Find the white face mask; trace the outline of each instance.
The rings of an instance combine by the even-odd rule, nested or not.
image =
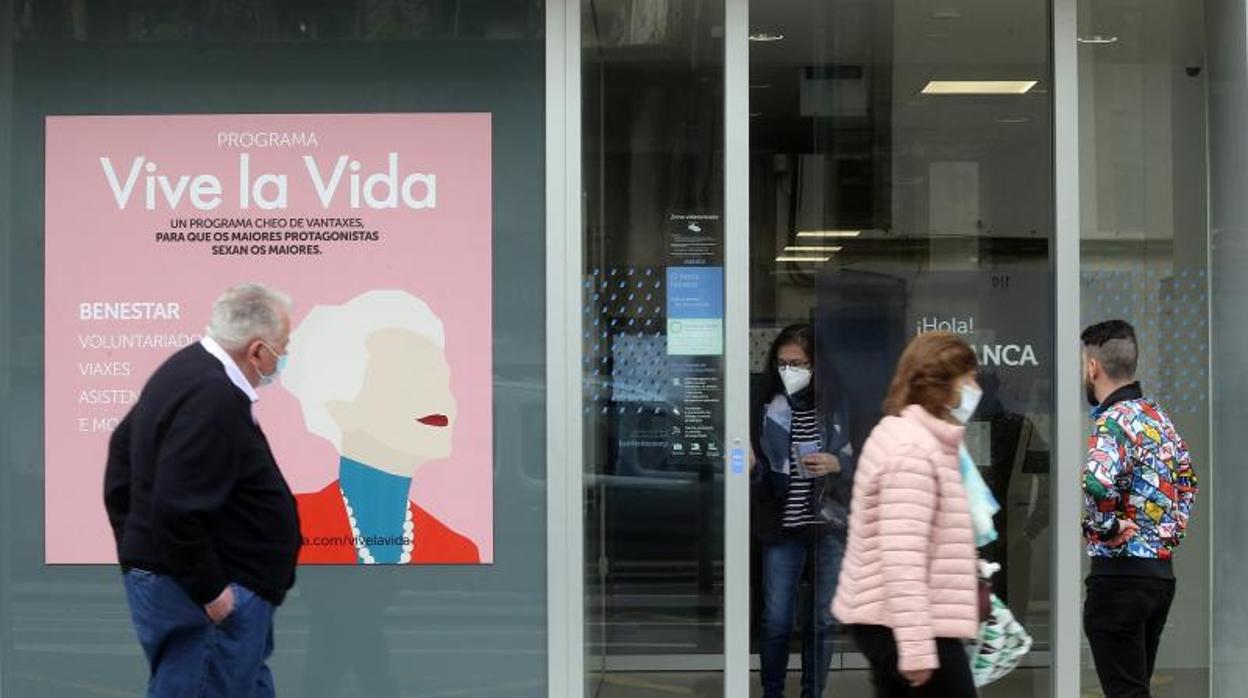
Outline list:
[[[282,372],[286,366],[288,358],[287,355],[278,354],[267,342],[262,342],[262,346],[269,350],[277,359],[274,372],[270,374],[265,374],[257,369],[259,376],[259,387],[271,385]]]
[[[787,394],[791,396],[799,392],[805,388],[810,384],[812,376],[812,370],[808,368],[801,368],[785,366],[779,368],[779,374],[786,390]]]
[[[982,397],[982,391],[969,383],[961,386],[960,391],[960,404],[950,410],[950,414],[960,423],[965,424],[969,422],[977,407]]]

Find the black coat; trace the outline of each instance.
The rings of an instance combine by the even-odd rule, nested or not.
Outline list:
[[[173,354],[150,378],[135,405],[111,437],[104,485],[105,503],[122,565],[173,576],[199,605],[213,601],[230,582],[242,584],[276,605],[294,583],[294,570],[301,541],[295,500],[258,425],[252,419],[250,399],[231,381],[220,361],[198,343]]]
[[[820,438],[824,452],[836,456],[841,464],[840,472],[818,478],[812,492],[813,506],[827,515],[825,523],[786,532],[781,525],[788,496],[790,475],[778,473],[773,466],[786,460],[791,450],[791,437],[786,426],[768,420],[767,404],[757,406],[752,418],[751,440],[756,460],[751,480],[752,510],[751,523],[754,534],[762,542],[771,543],[782,539],[785,535],[832,534],[844,539],[847,531],[849,509],[856,460],[844,426],[838,423],[837,415],[824,409],[818,409]],[[814,393],[808,390],[800,393],[797,399],[801,406],[809,407],[814,405]],[[774,396],[773,401],[782,397]]]

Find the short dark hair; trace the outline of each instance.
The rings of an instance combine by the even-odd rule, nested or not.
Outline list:
[[[1138,364],[1138,345],[1134,328],[1130,323],[1122,320],[1110,320],[1089,326],[1081,333],[1081,340],[1088,358],[1095,358],[1101,365],[1110,379],[1117,380],[1132,380],[1135,376]]]

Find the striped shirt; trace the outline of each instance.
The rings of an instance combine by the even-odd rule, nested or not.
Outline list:
[[[815,409],[794,409],[792,415],[790,437],[791,448],[790,459],[791,464],[789,489],[783,512],[782,527],[788,530],[820,523],[815,514],[816,504],[813,500],[812,493],[816,480],[801,477],[799,445],[813,443],[821,449],[818,414]]]

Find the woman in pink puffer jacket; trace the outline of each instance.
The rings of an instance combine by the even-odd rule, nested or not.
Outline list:
[[[862,450],[854,482],[846,552],[832,609],[834,616],[848,628],[856,644],[871,663],[877,697],[936,696],[943,698],[973,698],[976,694],[963,641],[978,636],[977,555],[968,501],[959,470],[959,449],[967,422],[981,394],[975,379],[977,360],[972,350],[958,335],[928,332],[912,341],[901,357],[885,403],[886,416],[872,432]]]

